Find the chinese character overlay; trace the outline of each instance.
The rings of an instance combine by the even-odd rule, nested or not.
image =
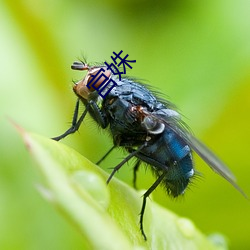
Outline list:
[[[99,95],[104,99],[107,95],[117,84],[114,80],[102,73],[100,72],[105,72],[104,68],[100,68],[98,72],[95,75],[91,75],[92,79],[88,82],[87,87],[90,89],[92,87],[96,90],[97,90]],[[119,79],[121,82],[121,76],[122,74],[126,74],[126,66],[128,66],[131,70],[132,68],[129,63],[134,63],[137,61],[135,60],[126,60],[129,55],[128,54],[123,58],[120,56],[123,51],[121,50],[117,55],[114,51],[113,53],[116,57],[111,56],[112,59],[114,63],[109,64],[105,62],[107,69],[105,70],[109,70],[111,71],[113,75],[119,75]],[[122,66],[121,65],[123,66],[123,71],[121,72],[118,67]],[[120,63],[117,63],[118,58],[120,61]]]
[[[116,57],[111,56],[111,60],[112,59],[114,63],[109,64],[105,62],[106,65],[108,70],[112,70],[110,71],[115,75],[119,75],[119,80],[121,80],[121,74],[126,74],[126,66],[128,66],[131,70],[132,68],[129,63],[134,63],[137,61],[135,60],[126,60],[129,55],[128,54],[123,58],[120,56],[123,51],[121,50],[118,54],[114,52],[113,53]],[[119,71],[118,66],[119,68],[122,64],[123,66],[123,72]],[[119,59],[120,61],[120,63],[117,63],[116,60]]]
[[[99,91],[99,95],[104,99],[109,92],[116,86],[117,86],[117,83],[113,80],[110,78],[103,88]],[[112,84],[113,82],[113,85],[109,86],[107,86],[111,83]]]
[[[92,86],[95,90],[99,90],[100,87],[109,79],[106,75],[102,73],[99,77],[97,77],[98,75],[101,71],[104,72],[106,71],[102,68],[100,68],[100,69],[95,75],[91,75],[92,79],[88,82],[87,87],[90,89]],[[98,84],[100,85],[96,87],[95,85],[98,83],[99,83],[99,81],[102,77],[105,78],[102,83]],[[95,78],[98,78],[93,82],[95,83],[92,83]],[[90,87],[91,82],[92,84]]]

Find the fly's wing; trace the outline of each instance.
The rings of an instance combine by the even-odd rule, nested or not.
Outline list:
[[[237,185],[235,176],[233,174],[225,164],[209,149],[201,142],[196,138],[190,134],[186,134],[185,137],[181,136],[194,151],[210,166],[213,170],[224,178],[236,188],[241,194],[247,198],[248,198],[241,188]]]
[[[214,171],[220,175],[235,187],[241,194],[247,198],[249,198],[247,196],[242,190],[236,183],[236,178],[226,165],[209,149],[201,142],[191,134],[182,122],[178,116],[174,115],[169,115],[169,111],[165,112],[166,114],[167,115],[163,115],[161,110],[157,115],[157,112],[153,114],[152,114],[156,120],[157,119],[172,130],[183,140],[211,167]]]

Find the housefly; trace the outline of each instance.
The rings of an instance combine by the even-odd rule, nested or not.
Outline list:
[[[73,70],[87,70],[87,75],[73,86],[73,90],[78,98],[76,104],[71,127],[63,134],[52,139],[57,141],[78,130],[88,112],[98,125],[103,129],[108,129],[112,135],[113,141],[113,146],[99,162],[105,158],[115,147],[124,147],[129,154],[113,170],[107,181],[108,184],[116,172],[127,162],[132,158],[137,158],[134,168],[134,185],[136,178],[136,172],[142,163],[149,165],[156,177],[156,180],[143,195],[143,199],[140,216],[140,229],[145,240],[146,240],[146,235],[143,228],[143,219],[147,198],[155,189],[161,183],[171,197],[176,197],[183,194],[195,173],[194,164],[192,157],[192,151],[196,152],[213,170],[219,174],[229,182],[239,191],[244,195],[244,193],[236,183],[234,175],[232,173],[221,160],[216,157],[208,148],[191,134],[181,119],[180,115],[176,110],[174,105],[167,101],[160,98],[145,85],[131,78],[121,78],[121,80],[103,65],[90,66],[84,62],[74,62],[71,67]],[[117,84],[104,98],[100,97],[97,91],[98,87],[101,83],[100,79],[95,82],[95,88],[89,87],[88,82],[101,70],[107,78],[114,80]],[[80,101],[85,107],[84,111],[79,117],[79,109]]]

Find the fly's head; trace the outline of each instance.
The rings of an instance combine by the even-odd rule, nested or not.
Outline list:
[[[103,75],[109,78],[111,77],[111,72],[109,69],[108,71],[106,66],[90,66],[86,63],[82,62],[74,62],[71,67],[71,69],[76,70],[86,70],[88,71],[85,77],[74,85],[73,89],[76,95],[82,99],[87,100],[89,99],[89,95],[93,92],[96,90],[91,86],[89,86],[89,84],[95,77],[101,70]],[[103,78],[102,76],[97,78],[94,82],[95,87],[97,88],[103,83],[104,77]]]

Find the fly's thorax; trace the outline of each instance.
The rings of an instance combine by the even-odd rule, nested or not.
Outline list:
[[[75,62],[71,67],[72,69],[81,70],[88,70],[88,71],[85,77],[74,85],[73,90],[77,96],[86,100],[90,99],[89,98],[89,95],[97,89],[105,82],[107,78],[110,78],[112,74],[110,70],[107,70],[107,67],[103,66],[95,66],[91,67],[86,64]],[[94,87],[92,86],[94,83]],[[91,87],[90,85],[91,82]]]
[[[161,123],[163,122],[157,120],[155,117],[151,116],[146,116],[142,122],[142,126],[151,134],[160,134],[164,131],[165,127],[164,123]]]

